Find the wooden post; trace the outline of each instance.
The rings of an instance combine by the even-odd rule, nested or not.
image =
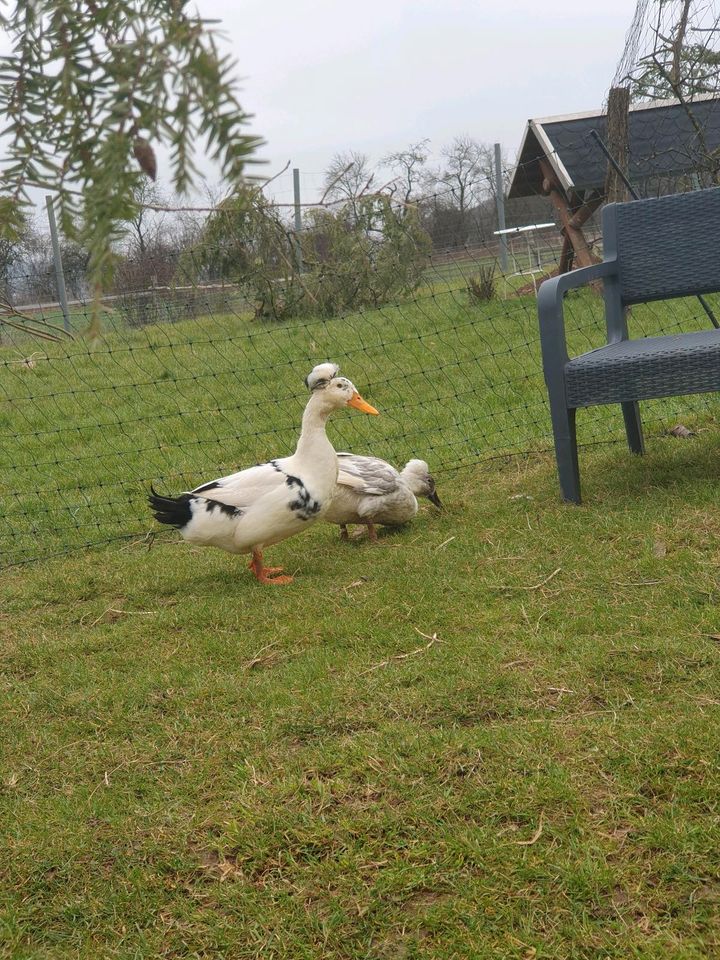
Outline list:
[[[607,148],[623,173],[627,176],[629,153],[629,142],[628,123],[630,96],[629,87],[614,87],[609,91],[607,114]],[[618,172],[613,165],[609,162],[605,184],[605,193],[607,202],[624,202],[630,199],[625,185]]]

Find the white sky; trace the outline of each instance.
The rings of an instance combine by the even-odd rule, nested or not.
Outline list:
[[[267,140],[258,157],[268,162],[257,172],[269,177],[289,162],[301,169],[303,201],[315,201],[321,193],[322,172],[336,153],[351,150],[366,153],[375,164],[385,154],[428,137],[434,156],[457,135],[468,135],[486,143],[501,142],[506,162],[513,163],[528,118],[590,110],[602,105],[623,50],[625,35],[634,13],[636,0],[491,0],[293,0],[193,0],[203,18],[220,20],[224,50],[236,59],[243,108],[255,115],[250,129]],[[292,200],[292,174],[288,172],[271,186],[277,201]],[[198,167],[210,182],[217,182],[217,171],[199,156]],[[161,148],[158,152],[160,183],[168,156]],[[0,50],[7,51],[7,39],[0,34]]]
[[[636,6],[634,0],[605,0],[597,4],[579,0],[362,0],[358,3],[336,0],[195,0],[202,16],[219,19],[242,78],[242,106],[256,115],[251,128],[268,142],[260,155],[269,162],[262,172],[275,173],[289,160],[303,172],[303,192],[310,192],[334,153],[351,149],[369,154],[371,161],[426,137],[435,153],[456,135],[467,134],[483,142],[500,142],[509,161],[513,160],[528,118],[588,110],[601,106],[624,48],[624,39]],[[276,194],[290,193],[290,175],[278,182]]]

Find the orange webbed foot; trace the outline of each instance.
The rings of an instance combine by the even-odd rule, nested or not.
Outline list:
[[[288,584],[293,582],[293,577],[289,576],[271,575],[276,574],[282,574],[283,567],[265,567],[263,563],[262,551],[257,549],[253,551],[249,567],[259,582],[264,584],[283,585]]]
[[[264,584],[281,585],[291,584],[294,580],[293,576],[285,575],[280,576],[270,577],[258,577],[259,582]]]

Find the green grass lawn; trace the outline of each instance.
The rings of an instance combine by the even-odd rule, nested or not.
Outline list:
[[[100,344],[48,347],[31,368],[16,363],[19,347],[0,347],[0,590],[0,691],[3,726],[0,781],[0,957],[21,960],[200,958],[233,960],[543,958],[690,960],[720,955],[720,724],[718,431],[712,397],[645,404],[649,454],[635,459],[618,443],[583,449],[584,507],[561,506],[552,459],[532,297],[471,306],[463,290],[440,285],[413,300],[330,320],[262,327],[243,316],[208,317],[131,331],[117,325]],[[336,529],[321,524],[267,554],[297,578],[286,588],[261,587],[237,558],[162,538],[148,549],[152,522],[143,499],[150,479],[169,492],[292,449],[306,395],[301,380],[316,361],[335,358],[383,416],[341,415],[328,429],[337,447],[430,461],[446,510],[425,506],[414,524],[371,543],[339,544]],[[695,301],[633,311],[633,328],[651,334],[707,325]],[[600,299],[588,292],[568,301],[572,352],[600,343]],[[581,415],[580,438],[590,444],[619,437],[619,411],[604,408]],[[687,441],[665,433],[677,421],[697,429]],[[83,549],[112,537],[124,538],[109,548]]]
[[[144,498],[151,481],[168,493],[190,488],[208,479],[293,450],[306,397],[303,379],[318,360],[334,359],[382,414],[378,419],[347,415],[333,419],[329,431],[338,449],[373,451],[398,463],[419,455],[439,474],[508,454],[547,449],[552,445],[541,366],[535,297],[518,297],[471,305],[465,289],[444,285],[419,292],[413,299],[341,317],[262,325],[243,315],[200,316],[195,320],[130,329],[111,324],[104,340],[50,346],[42,353],[28,343],[0,348],[0,567],[149,531],[152,525]],[[645,333],[702,328],[708,322],[695,300],[636,309],[632,322]],[[578,353],[601,342],[602,300],[589,291],[567,301],[570,348]],[[650,430],[707,410],[706,397],[644,405]],[[580,418],[582,442],[618,438],[621,420],[616,409],[597,408]],[[35,352],[31,369],[17,360]]]
[[[235,557],[173,543],[108,548],[4,572],[1,613],[3,750],[0,777],[0,956],[11,958],[288,958],[612,958],[703,959],[720,953],[720,723],[718,429],[709,423],[695,439],[651,439],[644,460],[615,445],[583,453],[586,502],[580,509],[558,504],[553,463],[542,455],[463,470],[439,484],[445,512],[426,506],[412,526],[371,543],[340,544],[336,529],[322,524],[268,554],[298,576],[289,588],[262,588]]]

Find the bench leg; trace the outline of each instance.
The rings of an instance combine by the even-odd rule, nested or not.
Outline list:
[[[577,504],[581,503],[579,470],[576,433],[576,410],[557,403],[551,409],[556,458],[562,496],[564,501]]]
[[[644,454],[645,451],[641,419],[638,402],[627,402],[621,404],[624,418],[627,440],[630,451],[636,454]]]

